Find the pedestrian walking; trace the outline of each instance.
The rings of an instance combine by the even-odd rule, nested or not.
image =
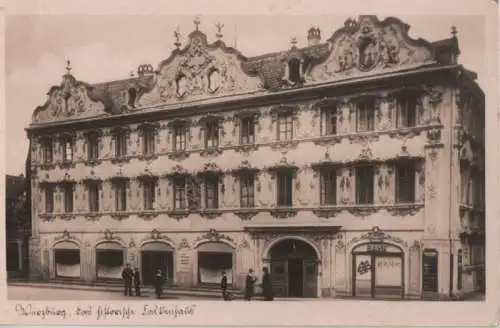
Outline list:
[[[162,271],[159,269],[158,269],[155,276],[155,286],[156,298],[161,298],[162,294],[163,290],[162,292],[164,281]]]
[[[245,285],[245,292],[244,299],[248,301],[250,301],[254,295],[254,291],[256,279],[253,274],[253,270],[254,269],[250,268],[246,278]]]
[[[122,278],[124,281],[124,295],[127,296],[132,296],[132,286],[133,272],[131,268],[130,269],[130,264],[127,263],[125,268],[123,269],[122,274]]]
[[[263,267],[262,287],[264,299],[266,301],[273,301],[274,297],[274,294],[272,286],[271,277],[270,275],[267,267]]]
[[[231,300],[227,290],[228,285],[228,281],[225,270],[222,273],[221,284],[221,288],[223,300],[228,301],[230,301]]]
[[[140,297],[141,295],[140,288],[141,282],[139,269],[136,267],[134,271],[133,278],[134,278],[134,282],[135,292],[136,296]]]

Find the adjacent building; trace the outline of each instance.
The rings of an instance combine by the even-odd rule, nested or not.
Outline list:
[[[215,42],[209,43],[197,20],[185,46],[181,45],[177,31],[174,51],[154,69],[151,65],[139,65],[136,77],[92,85],[79,80],[68,70],[59,86],[50,88],[47,102],[36,109],[27,131],[31,144],[32,233],[30,249],[32,277],[46,280],[69,279],[90,281],[118,279],[126,262],[139,267],[147,284],[160,267],[170,283],[180,286],[217,285],[224,270],[233,286],[241,289],[249,267],[260,273],[261,267],[269,267],[278,297],[451,298],[485,288],[484,95],[475,81],[477,75],[456,62],[460,52],[455,29],[450,38],[433,42],[408,37],[409,26],[394,17],[380,21],[371,15],[347,20],[344,25],[323,42],[319,27],[308,30],[308,47],[298,48],[295,39],[288,50],[249,58],[224,43],[220,24]]]

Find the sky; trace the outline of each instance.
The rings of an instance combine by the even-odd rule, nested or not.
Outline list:
[[[5,131],[6,135],[6,174],[23,174],[28,147],[25,129],[30,123],[32,113],[36,107],[45,104],[50,86],[60,84],[67,60],[71,61],[72,73],[78,80],[95,83],[127,78],[131,71],[135,72],[140,64],[151,64],[156,68],[160,62],[168,57],[174,48],[174,31],[179,28],[182,36],[181,40],[185,46],[187,35],[194,30],[194,15],[124,15],[120,16],[100,15],[8,15],[6,21],[6,51],[5,55],[6,111]],[[201,21],[200,30],[207,34],[209,42],[215,41],[216,23],[224,24],[222,31],[227,45],[234,46],[247,57],[289,49],[291,37],[296,37],[300,47],[307,44],[307,31],[312,25],[320,28],[323,40],[328,39],[337,29],[341,28],[348,16],[301,16],[297,15],[233,16],[198,15]],[[478,84],[484,88],[485,63],[485,23],[482,16],[417,16],[397,15],[399,19],[411,26],[409,34],[412,38],[423,38],[430,42],[451,37],[451,26],[456,26],[461,50],[459,62],[469,69],[478,73]],[[378,15],[380,21],[386,17]]]

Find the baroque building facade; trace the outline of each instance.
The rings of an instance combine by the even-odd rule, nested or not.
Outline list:
[[[298,48],[294,39],[289,50],[250,58],[223,43],[220,25],[216,41],[210,44],[198,24],[182,48],[177,31],[174,52],[155,69],[150,65],[139,65],[136,77],[93,85],[77,80],[68,70],[59,86],[51,87],[46,104],[35,109],[28,133],[31,148],[32,232],[30,247],[32,277],[46,280],[69,279],[90,281],[118,279],[126,262],[140,268],[145,284],[150,282],[156,269],[161,268],[169,282],[180,287],[218,283],[224,270],[234,288],[242,288],[248,268],[270,267],[275,294],[286,297],[451,298],[485,288],[484,221],[484,95],[474,80],[476,76],[456,62],[460,52],[455,30],[450,38],[433,42],[408,37],[409,26],[394,17],[380,21],[371,15],[347,20],[325,43],[318,28],[308,30],[308,47]]]

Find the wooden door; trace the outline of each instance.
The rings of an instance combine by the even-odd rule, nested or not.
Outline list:
[[[271,261],[270,271],[271,277],[271,281],[275,295],[275,296],[280,297],[286,297],[288,293],[288,285],[287,262],[285,259],[280,261]]]
[[[303,260],[303,297],[317,297],[317,265],[316,261],[308,260]]]

